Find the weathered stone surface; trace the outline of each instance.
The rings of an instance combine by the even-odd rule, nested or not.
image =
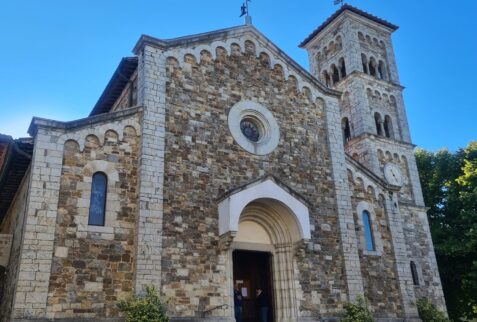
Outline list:
[[[119,134],[103,125],[103,140],[99,139],[96,133],[86,134],[84,149],[80,150],[78,143],[72,140],[65,141],[64,147],[58,207],[59,216],[57,220],[55,234],[55,252],[52,262],[47,312],[49,318],[86,317],[114,317],[118,315],[116,305],[117,301],[130,295],[133,288],[133,270],[135,246],[137,205],[139,139],[136,129],[130,126],[123,126],[123,133]],[[96,171],[103,171],[108,177],[105,226],[89,226],[88,221],[91,178]]]
[[[273,175],[310,201],[310,222],[317,227],[327,223],[329,230],[312,233],[312,240],[321,245],[321,252],[304,251],[296,256],[296,276],[300,277],[297,281],[303,295],[298,304],[311,310],[317,308],[318,304],[314,298],[326,298],[319,307],[324,316],[342,309],[342,296],[346,297],[346,285],[343,273],[343,261],[340,251],[335,199],[327,140],[325,106],[319,102],[310,101],[306,93],[297,91],[296,82],[291,77],[287,80],[280,69],[270,69],[266,54],[257,58],[253,43],[247,43],[243,53],[233,45],[225,50],[218,50],[216,61],[204,52],[198,61],[186,55],[184,66],[180,67],[174,59],[169,59],[167,69],[168,75],[166,109],[166,141],[164,195],[164,229],[163,260],[169,264],[162,267],[162,291],[171,300],[169,304],[178,316],[190,316],[198,309],[195,299],[205,297],[212,302],[222,303],[227,292],[228,273],[222,259],[224,255],[217,251],[218,239],[218,218],[216,198],[231,189],[240,186],[266,174]],[[261,103],[269,109],[280,125],[280,142],[276,150],[266,156],[259,156],[246,152],[234,142],[227,125],[227,110],[240,100],[252,100]],[[209,281],[206,289],[201,285],[200,280]],[[326,261],[324,256],[332,254],[333,261]]]
[[[143,36],[136,47],[138,66],[109,113],[67,123],[35,118],[31,130],[36,139],[32,165],[0,229],[0,233],[14,236],[1,307],[2,321],[37,321],[52,319],[59,321],[121,321],[116,302],[135,293],[142,294],[145,285],[154,284],[168,301],[168,309],[173,321],[233,321],[232,278],[232,249],[236,248],[272,252],[276,302],[275,315],[278,322],[337,321],[345,302],[363,294],[371,303],[378,321],[418,321],[413,301],[417,297],[426,296],[445,309],[443,296],[418,177],[391,41],[391,32],[373,20],[365,24],[352,14],[341,16],[306,44],[313,78],[250,25],[213,33],[166,41]],[[230,133],[228,118],[231,107],[240,102],[263,107],[278,124],[278,146],[262,156],[251,148],[245,151]],[[276,195],[280,190],[291,198],[280,199],[301,204],[295,208],[270,195],[241,204],[241,217],[254,218],[257,237],[253,246],[239,228],[219,233],[219,206],[263,180],[273,180]],[[100,170],[108,177],[105,226],[88,225],[92,176]],[[366,209],[370,214],[375,250],[366,250],[361,213]],[[384,168],[392,162],[403,175],[403,187],[391,186],[384,178]],[[376,61],[377,74],[363,70],[363,55]],[[413,285],[409,266],[411,260],[417,265],[420,285]],[[306,216],[299,217],[291,209],[306,209]],[[235,122],[234,135],[241,135],[241,123]],[[375,117],[375,112],[387,118],[386,125]],[[137,101],[143,108],[129,108]],[[328,89],[316,79],[320,79],[332,89]],[[350,128],[343,127],[346,117]]]

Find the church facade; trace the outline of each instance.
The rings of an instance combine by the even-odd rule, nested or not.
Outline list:
[[[269,321],[334,321],[342,314],[344,304],[361,296],[367,299],[378,321],[419,321],[415,301],[422,296],[431,299],[442,311],[446,309],[424,204],[391,39],[395,25],[345,4],[299,45],[308,52],[310,72],[303,69],[250,24],[207,33],[167,40],[142,35],[134,49],[134,57],[123,58],[89,117],[67,123],[34,117],[29,129],[30,138],[16,140],[0,135],[0,257],[2,268],[0,313],[3,321],[65,320],[121,321],[117,302],[154,284],[166,300],[172,321],[234,321],[233,286],[237,283],[243,296],[244,321],[256,321],[255,293],[259,287],[268,294]]]

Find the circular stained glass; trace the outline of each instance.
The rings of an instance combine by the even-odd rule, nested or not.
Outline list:
[[[253,142],[258,142],[260,138],[260,132],[258,127],[255,122],[252,121],[248,119],[243,119],[240,123],[240,125],[241,131],[245,137],[249,140]]]

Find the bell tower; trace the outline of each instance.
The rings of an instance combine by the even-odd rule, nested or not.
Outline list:
[[[402,93],[404,87],[400,84],[391,37],[398,27],[384,20],[349,5],[345,4],[303,41],[300,46],[308,51],[310,72],[326,86],[342,92],[340,103],[341,125],[343,136],[343,147],[346,154],[356,160],[395,189],[396,193],[389,192],[388,197],[399,219],[393,225],[402,227],[402,240],[394,243],[394,251],[403,251],[400,260],[400,270],[412,272],[413,281],[402,279],[407,293],[420,297],[432,298],[435,304],[445,311],[445,304],[431,237],[416,163]],[[407,309],[411,317],[414,309],[408,307]],[[426,288],[421,286],[419,279],[423,280]]]
[[[343,95],[340,102],[341,120],[345,152],[387,181],[385,167],[392,162],[400,169],[400,174],[394,173],[402,183],[401,196],[407,200],[412,200],[420,205],[424,205],[413,152],[414,146],[411,141],[402,94],[403,87],[400,85],[391,38],[392,34],[398,27],[384,20],[349,5],[345,4],[301,43],[300,47],[305,48],[308,54],[311,73],[329,87],[341,91]]]

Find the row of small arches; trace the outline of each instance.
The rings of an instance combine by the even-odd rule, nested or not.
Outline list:
[[[371,56],[369,58],[364,54],[362,52],[361,56],[363,72],[376,78],[376,79],[383,80],[388,80],[388,76],[386,71],[386,67],[384,61],[380,60],[378,60],[375,58]]]
[[[342,39],[340,35],[338,35],[335,39],[330,41],[328,45],[324,46],[322,51],[318,51],[316,55],[317,60],[323,59],[337,52],[343,48]]]
[[[384,115],[384,119],[379,112],[375,112],[374,117],[375,124],[376,128],[376,134],[379,136],[384,136],[388,138],[395,138],[394,129],[392,119],[389,115]],[[343,117],[341,121],[341,126],[342,132],[343,142],[344,146],[352,137],[350,122],[348,117]]]
[[[376,134],[379,136],[384,136],[388,138],[394,138],[395,136],[392,120],[390,116],[385,114],[384,119],[379,112],[375,112],[374,117],[376,128]]]
[[[371,88],[367,88],[366,90],[368,98],[372,101],[381,102],[384,100],[385,101],[392,106],[396,106],[396,98],[392,95],[388,95],[385,93],[381,94],[378,90],[374,90],[374,94],[373,91]]]
[[[116,144],[122,141],[127,141],[137,137],[136,129],[132,126],[129,125],[124,127],[121,137],[117,130],[109,129],[102,135],[98,136],[94,134],[89,134],[84,137],[84,139],[73,139],[71,138],[66,140],[64,144],[65,152],[78,152],[83,151],[85,146],[101,146],[111,144]]]
[[[403,163],[405,166],[407,163],[407,159],[404,155],[400,156],[399,155],[398,153],[392,153],[389,151],[384,151],[380,149],[378,149],[377,152],[378,160],[388,162]]]
[[[322,75],[322,82],[328,87],[330,87],[337,83],[341,80],[347,76],[345,60],[342,56],[338,61],[338,65],[334,64],[334,63],[330,66],[329,71],[327,70],[323,70]]]
[[[320,97],[318,93],[311,84],[304,80],[298,71],[294,71],[289,69],[287,64],[280,59],[277,55],[273,54],[270,50],[258,44],[248,36],[240,39],[229,39],[225,41],[215,41],[208,45],[200,45],[193,48],[188,47],[182,48],[174,48],[164,53],[168,60],[174,60],[181,68],[187,63],[197,63],[204,59],[210,59],[214,60],[223,55],[238,55],[243,52],[253,53],[258,58],[267,66],[271,69],[277,70],[282,73],[285,80],[291,79],[297,83],[296,87],[299,92],[305,90],[310,93],[312,101]],[[228,53],[226,48],[230,48]]]
[[[358,39],[363,42],[367,42],[369,45],[373,45],[379,48],[384,49],[385,49],[385,45],[384,41],[380,40],[379,40],[375,37],[371,38],[369,35],[365,35],[361,32],[358,32]]]
[[[384,200],[384,196],[382,191],[370,180],[362,176],[360,172],[352,170],[353,169],[348,168],[347,170],[348,174],[348,179],[350,180],[350,184],[357,186],[360,190],[371,196],[376,200],[380,200],[381,197],[383,201]]]

